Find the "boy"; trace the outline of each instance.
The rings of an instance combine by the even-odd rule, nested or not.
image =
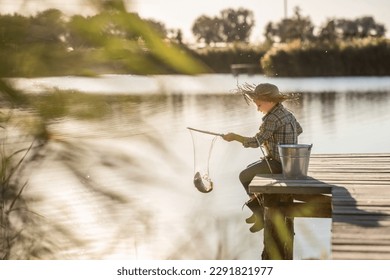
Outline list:
[[[254,196],[249,193],[249,185],[256,174],[273,174],[282,173],[282,167],[278,148],[278,144],[297,144],[298,140],[298,135],[302,133],[302,128],[292,113],[283,106],[282,102],[288,100],[294,100],[298,98],[296,94],[284,94],[280,93],[278,87],[272,84],[266,83],[255,86],[246,84],[238,89],[238,92],[242,94],[246,99],[255,103],[258,110],[264,114],[263,121],[257,134],[253,137],[246,137],[233,133],[224,134],[222,138],[227,141],[238,141],[246,148],[257,148],[261,145],[265,146],[267,160],[265,159],[253,163],[240,173],[239,178],[247,193],[251,199],[245,203],[253,212],[252,216],[246,219],[246,223],[253,223],[250,232],[257,232],[263,229],[264,219],[263,214],[264,210],[261,201],[261,195]]]

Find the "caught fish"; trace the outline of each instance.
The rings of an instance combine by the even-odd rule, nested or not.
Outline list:
[[[208,178],[208,174],[206,174],[202,177],[200,173],[201,172],[196,172],[194,176],[194,180],[193,181],[195,186],[200,192],[205,193],[211,192],[213,188],[213,183],[209,177]]]

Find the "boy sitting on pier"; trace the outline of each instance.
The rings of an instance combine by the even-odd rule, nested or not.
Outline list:
[[[263,83],[256,86],[246,84],[238,88],[238,92],[242,94],[248,102],[249,100],[256,104],[258,110],[264,114],[259,131],[254,137],[246,137],[233,133],[224,134],[222,138],[228,142],[237,141],[241,143],[246,148],[256,148],[264,146],[266,151],[266,158],[251,164],[239,174],[239,179],[250,198],[245,204],[253,211],[252,216],[246,219],[246,222],[253,224],[250,229],[251,232],[257,232],[263,229],[264,219],[264,209],[262,205],[262,195],[254,195],[249,193],[249,185],[256,174],[275,174],[282,173],[282,167],[278,148],[278,144],[297,144],[298,140],[298,135],[302,134],[302,127],[291,112],[286,109],[281,103],[287,100],[294,100],[299,97],[294,94],[284,94],[280,92],[277,86],[267,83]]]

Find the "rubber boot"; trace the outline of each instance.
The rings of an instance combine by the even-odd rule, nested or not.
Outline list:
[[[245,220],[247,224],[252,224],[256,222],[256,216],[257,215],[253,214]]]
[[[258,200],[256,199],[258,198],[254,198],[245,203],[247,206],[253,213],[254,218],[251,217],[247,219],[253,220],[254,219],[255,220],[254,223],[250,229],[251,232],[257,232],[263,229],[264,227],[264,210],[262,206],[260,205]]]

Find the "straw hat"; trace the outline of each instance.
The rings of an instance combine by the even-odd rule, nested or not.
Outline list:
[[[238,93],[241,93],[245,98],[248,102],[248,99],[252,101],[255,100],[260,100],[279,103],[288,100],[296,100],[299,96],[294,93],[281,93],[276,85],[268,83],[263,83],[256,85],[245,84],[238,87]]]

